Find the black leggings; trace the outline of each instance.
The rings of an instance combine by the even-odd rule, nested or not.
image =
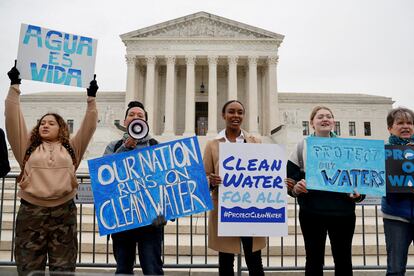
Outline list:
[[[253,237],[241,237],[241,240],[243,247],[245,258],[246,263],[249,271],[249,276],[260,276],[264,275],[263,267],[262,263],[261,254],[261,250],[256,251],[252,253]],[[234,275],[234,254],[230,253],[219,252],[219,276],[225,276]]]
[[[299,216],[300,224],[305,244],[306,256],[306,263],[305,276],[322,276],[323,274],[324,259],[325,255],[325,245],[327,234],[329,236],[332,254],[335,266],[335,276],[352,276],[352,242],[355,226],[355,214],[343,216],[321,215],[304,212],[300,209]]]

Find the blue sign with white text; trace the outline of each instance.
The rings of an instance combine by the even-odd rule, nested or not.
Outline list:
[[[340,138],[308,137],[306,140],[307,144],[306,171],[306,181],[308,189],[338,192],[349,193],[356,191],[361,194],[366,194],[380,196],[385,195],[386,187],[384,142],[380,140],[350,139]]]
[[[106,235],[151,224],[158,215],[164,215],[167,220],[202,212],[212,209],[213,207],[197,138],[191,137],[141,149],[106,156],[88,161],[90,175],[100,235]]]

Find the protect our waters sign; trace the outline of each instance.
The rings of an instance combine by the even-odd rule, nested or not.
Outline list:
[[[377,196],[384,196],[386,189],[385,160],[384,141],[380,140],[353,139],[339,138],[307,137],[306,141],[307,145],[306,170],[306,180],[307,188],[310,189],[336,192],[351,193],[357,191],[361,194]]]

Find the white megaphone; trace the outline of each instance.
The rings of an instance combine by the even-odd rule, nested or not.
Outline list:
[[[129,124],[127,128],[128,135],[132,138],[138,141],[142,140],[143,139],[148,136],[149,131],[149,127],[146,121],[145,121],[141,119],[133,119]]]

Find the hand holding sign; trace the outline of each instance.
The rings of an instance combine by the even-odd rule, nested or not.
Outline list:
[[[211,173],[209,176],[209,183],[212,188],[216,187],[217,186],[222,183],[221,177],[218,175]]]
[[[350,193],[349,196],[350,198],[355,200],[357,202],[363,201],[362,200],[360,192],[359,194],[355,189],[354,193]]]
[[[301,194],[302,193],[307,193],[308,191],[306,187],[306,180],[302,179],[303,180],[298,181],[293,188],[293,193],[297,195]]]
[[[297,182],[293,179],[289,178],[285,178],[284,181],[285,184],[289,191],[293,190],[294,187],[296,183]]]
[[[90,83],[89,89],[88,87],[87,90],[87,95],[90,97],[96,97],[96,94],[99,88],[97,84],[96,78],[96,74],[94,74],[94,78]]]
[[[17,61],[16,59],[15,62],[14,67],[12,67],[10,71],[7,73],[9,78],[11,82],[11,85],[17,84],[21,84],[21,79],[19,77],[20,73],[16,67]]]
[[[167,222],[164,215],[159,215],[152,221],[152,225],[155,227],[161,227],[166,225],[167,223]]]

